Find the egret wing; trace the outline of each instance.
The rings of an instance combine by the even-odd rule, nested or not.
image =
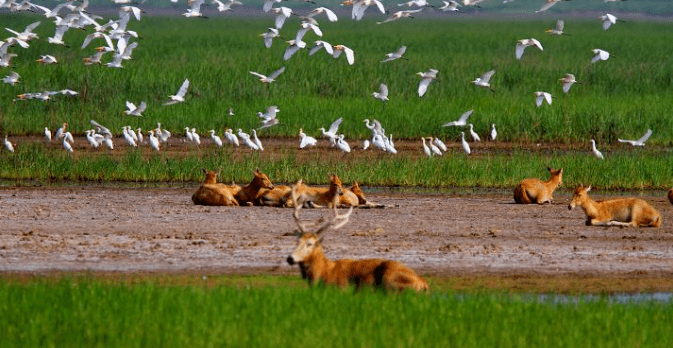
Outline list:
[[[341,117],[335,121],[331,124],[329,129],[328,132],[334,134],[336,134],[338,130],[339,126],[343,120],[343,118]]]

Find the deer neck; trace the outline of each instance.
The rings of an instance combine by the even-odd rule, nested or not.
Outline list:
[[[322,247],[317,247],[311,255],[301,262],[299,264],[302,273],[302,277],[307,280],[312,284],[320,280],[321,279],[325,279],[326,274],[334,267],[334,261],[327,259],[323,252]]]
[[[586,196],[580,203],[580,205],[583,210],[587,216],[597,216],[598,214],[598,210],[596,206],[596,202],[588,196]]]
[[[545,182],[546,186],[551,188],[554,189],[560,184],[561,180],[561,179],[557,174],[556,176],[552,175],[549,180]]]
[[[261,187],[257,181],[258,180],[253,180],[251,183],[242,188],[239,194],[239,198],[240,197],[244,200],[248,201],[254,199],[260,191]]]

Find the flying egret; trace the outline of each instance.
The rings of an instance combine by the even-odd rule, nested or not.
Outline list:
[[[470,122],[469,127],[469,131],[471,136],[473,140],[473,141],[480,142],[481,142],[481,140],[478,134],[474,131],[472,122],[471,124]]]
[[[609,59],[610,55],[610,53],[601,49],[594,49],[590,50],[594,53],[594,57],[592,58],[591,63],[594,63],[600,60],[604,61]]]
[[[447,151],[447,147],[444,142],[439,139],[440,138],[435,137],[434,139],[434,143],[441,151],[445,152]]]
[[[652,130],[648,129],[646,133],[640,138],[636,140],[628,140],[618,139],[619,142],[629,143],[633,146],[643,146],[645,145],[645,141],[647,141],[652,134]]]
[[[385,84],[381,83],[380,86],[379,92],[373,92],[372,95],[375,99],[378,99],[384,102],[389,100],[388,97],[388,88]]]
[[[235,5],[243,5],[240,1],[234,0],[230,0],[225,3],[222,2],[218,0],[212,0],[212,4],[217,4],[217,8],[219,12],[225,12],[230,11],[232,6]]]
[[[353,65],[354,63],[354,54],[353,50],[343,45],[334,45],[333,48],[334,51],[333,56],[335,59],[339,57],[343,51],[347,59],[349,65]]]
[[[290,59],[293,55],[301,49],[305,48],[307,43],[303,41],[289,40],[287,42],[289,45],[286,49],[284,53],[283,59],[286,60]]]
[[[284,0],[265,0],[264,4],[263,5],[263,11],[265,12],[269,12],[269,11],[275,3],[279,3]],[[177,3],[177,0],[176,1]]]
[[[617,21],[622,21],[617,19],[614,15],[607,13],[604,15],[602,15],[598,17],[602,22],[602,26],[605,31],[607,31],[612,25],[616,24]]]
[[[439,70],[435,69],[430,69],[426,72],[418,72],[417,75],[420,75],[422,79],[421,80],[418,87],[418,93],[419,97],[422,97],[425,93],[426,92],[429,85],[433,80],[436,80],[436,76]]]
[[[68,29],[70,29],[70,25],[58,25],[53,36],[47,39],[48,43],[65,46],[66,47],[68,47],[63,40],[63,36]]]
[[[387,53],[385,59],[379,62],[383,63],[395,60],[400,59],[408,60],[409,59],[403,56],[406,51],[407,47],[406,46],[402,46],[396,51],[391,53]]]
[[[404,6],[411,7],[415,6],[418,7],[425,7],[427,6],[435,8],[434,7],[436,6],[428,4],[427,0],[411,0],[406,2],[398,4],[397,3],[398,7],[400,7]]]
[[[351,149],[349,145],[344,139],[344,134],[342,134],[338,136],[336,144],[337,148],[346,154],[351,152]]]
[[[186,101],[185,100],[184,98],[187,91],[190,83],[188,79],[185,79],[178,92],[174,95],[170,95],[169,97],[170,99],[164,103],[163,104],[164,106]]]
[[[313,47],[309,50],[309,56],[313,55],[314,54],[319,51],[319,50],[324,48],[327,53],[331,56],[334,53],[333,46],[329,43],[325,41],[320,40],[316,40]]]
[[[0,55],[0,67],[10,67],[11,65],[11,59],[18,56],[17,54],[13,53],[7,53],[3,55]]]
[[[442,125],[443,127],[452,126],[464,126],[467,124],[467,120],[473,112],[474,110],[472,109],[462,114],[458,120],[446,123]]]
[[[430,149],[426,144],[425,139],[425,137],[422,137],[423,147],[424,152],[428,157],[432,157],[433,155],[433,154]]]
[[[578,82],[573,74],[565,74],[565,77],[559,79],[559,80],[562,85],[562,86],[564,93],[568,93],[572,85],[575,83],[581,84],[582,83]]]
[[[12,143],[8,140],[7,135],[5,135],[4,144],[5,148],[9,151],[13,153],[14,153],[14,147]]]
[[[274,37],[275,38],[282,38],[279,33],[279,30],[274,28],[268,28],[268,32],[260,34],[258,35],[262,37],[264,41],[265,47],[270,48],[272,45]]]
[[[428,142],[431,152],[432,150],[433,155],[436,155],[441,156],[442,154],[441,150],[433,143],[434,138],[432,137],[430,137],[428,138],[429,142]]]
[[[458,2],[451,0],[453,1],[441,1],[445,4],[438,8],[438,9],[443,11],[444,12],[450,11],[454,12],[458,12],[459,11],[458,7],[461,6]]]
[[[142,113],[146,108],[147,106],[145,101],[142,101],[139,106],[136,107],[134,104],[129,101],[126,101],[126,107],[129,109],[124,111],[128,116],[135,116],[139,117],[143,116]]]
[[[206,19],[209,17],[204,16],[202,12],[200,10],[201,4],[202,6],[205,0],[191,0],[190,4],[191,6],[187,11],[187,12],[182,14],[182,16],[187,17],[200,17]]]
[[[303,17],[304,19],[300,24],[301,28],[297,32],[295,37],[295,41],[302,41],[303,38],[308,31],[312,30],[317,36],[322,37],[322,32],[315,19],[311,18]]]
[[[215,130],[211,130],[213,129],[209,130],[212,141],[215,143],[218,148],[221,148],[223,145],[223,143],[220,137],[215,134]]]
[[[29,25],[25,28],[23,32],[18,32],[13,30],[9,28],[4,28],[8,31],[15,35],[15,39],[20,41],[27,42],[33,39],[39,38],[37,34],[32,31],[41,24],[40,20]],[[53,11],[59,12],[57,11],[66,4],[61,4],[56,6],[56,7]],[[32,6],[37,8],[49,10],[41,6],[33,5]],[[51,17],[46,17],[49,18]]]
[[[158,152],[160,151],[160,147],[159,140],[155,135],[153,130],[150,130],[149,133],[149,141],[150,145],[154,150]]]
[[[2,78],[2,81],[7,84],[11,84],[13,86],[17,83],[19,82],[20,75],[16,72],[11,72],[10,74]]]
[[[604,157],[602,153],[596,148],[596,144],[594,139],[592,139],[590,140],[592,147],[592,151],[595,156],[602,160],[604,160]]]
[[[536,13],[543,12],[547,10],[553,6],[557,3],[561,1],[571,1],[569,0],[544,0],[547,2],[540,8],[541,9],[534,12]]]
[[[285,67],[284,66],[267,76],[261,74],[253,71],[249,71],[249,73],[259,77],[261,79],[259,79],[262,83],[269,84],[275,81],[275,80],[279,75],[285,71]]]
[[[280,30],[283,26],[286,19],[293,15],[293,12],[291,8],[281,6],[281,7],[276,8],[272,8],[268,11],[275,14],[276,14],[275,23],[275,27]]]
[[[111,137],[113,136],[110,130],[107,128],[98,123],[94,120],[90,120],[90,124],[95,127],[96,127],[97,132],[107,137]]]
[[[47,128],[49,127],[45,127],[44,131],[44,135],[47,141],[51,143],[52,137],[51,131]]]
[[[382,14],[386,13],[384,6],[381,1],[377,0],[356,0],[358,1],[353,1],[352,18],[358,21],[362,19],[366,10],[370,6],[375,5]]]
[[[328,131],[325,131],[325,128],[320,128],[318,129],[322,131],[323,136],[329,139],[330,140],[330,144],[331,146],[335,146],[337,138],[337,133],[339,126],[343,120],[342,116],[340,118],[334,121],[330,126]]]
[[[422,11],[422,9],[418,9],[416,10],[410,10],[398,11],[394,13],[394,14],[383,21],[381,22],[377,22],[377,24],[381,24],[389,22],[403,18],[414,18],[413,16],[414,14]]]
[[[535,102],[537,107],[540,107],[545,100],[550,106],[552,103],[552,95],[549,93],[541,91],[536,91],[538,92],[534,92],[535,98],[536,96]]]
[[[531,38],[529,39],[524,39],[518,40],[515,49],[515,55],[517,59],[521,59],[524,53],[524,51],[527,47],[531,46],[535,46],[541,50],[542,52],[543,48],[541,44],[537,39]]]
[[[465,153],[469,155],[471,152],[469,145],[465,139],[465,133],[463,132],[461,132],[461,141],[463,149],[465,152]]]
[[[491,139],[491,141],[495,141],[497,136],[497,131],[495,125],[496,124],[492,124],[490,135]]]
[[[490,91],[495,92],[495,90],[491,88],[491,84],[489,82],[492,76],[495,72],[495,70],[490,70],[482,75],[482,76],[477,78],[473,81],[470,81],[473,83],[477,86],[481,87],[488,88]]]
[[[564,20],[560,19],[558,20],[557,21],[556,26],[553,28],[546,29],[545,32],[550,34],[553,35],[564,35],[571,36],[569,35],[564,33]]]
[[[308,136],[304,133],[302,128],[301,127],[299,132],[300,138],[300,149],[302,149],[306,147],[307,146],[316,146],[317,142],[315,138]]]
[[[334,12],[327,8],[323,7],[319,7],[310,11],[307,15],[307,17],[311,18],[317,15],[322,14],[324,13],[327,17],[330,22],[334,22],[338,20],[338,18]]]
[[[54,56],[50,55],[41,55],[39,60],[38,58],[36,61],[39,62],[44,65],[53,64],[57,64],[58,62],[57,60]]]

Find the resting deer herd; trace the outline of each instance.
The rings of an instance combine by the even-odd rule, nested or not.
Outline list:
[[[336,230],[347,224],[354,207],[365,206],[382,207],[367,200],[356,181],[346,189],[337,174],[329,175],[330,187],[310,187],[299,180],[294,186],[274,185],[267,175],[257,170],[252,172],[253,180],[247,186],[229,185],[217,182],[218,172],[204,170],[205,180],[191,198],[193,203],[199,205],[224,206],[265,206],[293,208],[293,217],[299,229],[296,234],[299,239],[298,246],[286,260],[290,265],[298,264],[303,278],[311,285],[319,283],[344,287],[352,284],[358,289],[364,286],[371,286],[380,289],[399,291],[407,289],[418,291],[429,291],[428,282],[405,265],[397,261],[378,259],[354,260],[350,259],[330,260],[324,255],[321,234],[328,230]],[[580,206],[586,215],[586,225],[649,227],[661,227],[662,216],[647,202],[638,198],[623,198],[595,201],[587,194],[592,187],[581,184],[575,189],[568,210]],[[563,169],[548,168],[550,179],[546,181],[530,178],[522,180],[514,189],[514,201],[519,204],[541,204],[553,202],[553,192],[562,182]],[[318,220],[312,232],[299,217],[300,210],[306,207],[327,207],[331,215],[326,221]],[[337,213],[340,207],[349,207],[348,213],[343,214]],[[668,198],[673,205],[673,188],[668,191]]]

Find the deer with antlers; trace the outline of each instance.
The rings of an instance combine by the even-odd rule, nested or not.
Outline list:
[[[308,232],[308,226],[300,220],[299,215],[303,205],[298,189],[302,183],[301,179],[292,187],[291,194],[294,210],[293,217],[299,229],[298,233],[299,241],[297,248],[286,260],[291,265],[298,264],[303,278],[311,285],[322,283],[344,287],[353,283],[358,291],[362,286],[372,286],[378,289],[401,291],[407,289],[412,289],[416,291],[428,291],[429,287],[427,281],[405,265],[396,261],[377,259],[354,260],[350,259],[330,260],[324,255],[320,235],[329,229],[336,230],[347,224],[354,207],[350,207],[347,213],[339,214],[337,210],[338,198],[334,197],[331,211],[334,215],[318,226],[314,232]]]

